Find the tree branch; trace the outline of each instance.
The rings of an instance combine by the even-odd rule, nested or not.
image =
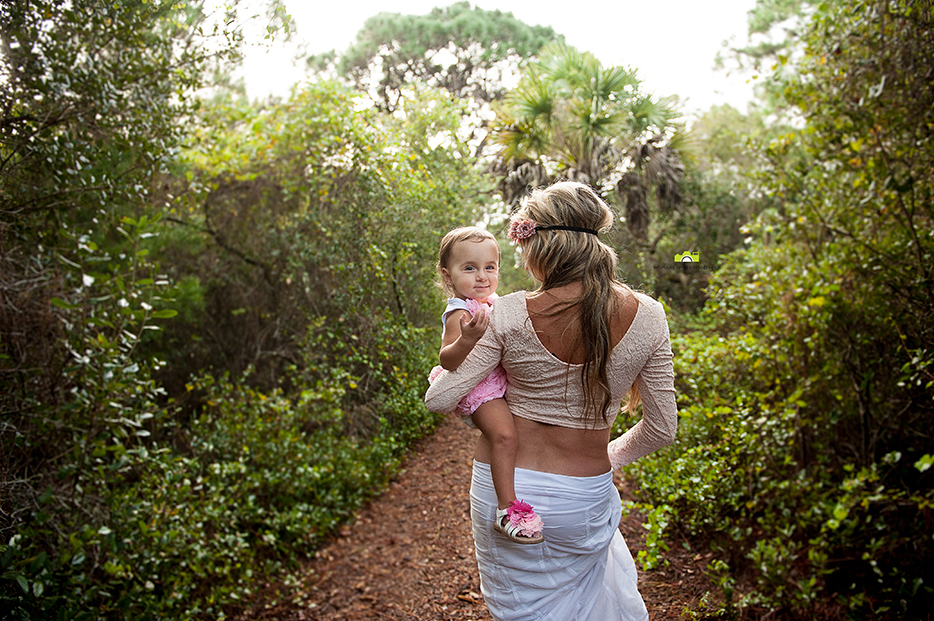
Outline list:
[[[211,236],[220,247],[226,251],[236,256],[248,264],[260,268],[268,275],[272,272],[272,267],[251,257],[239,250],[231,246],[225,241],[220,233],[208,227],[198,226],[177,218],[169,216],[164,218],[167,221],[196,229]]]

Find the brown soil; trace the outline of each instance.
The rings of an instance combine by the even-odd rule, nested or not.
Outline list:
[[[404,469],[387,490],[360,511],[354,524],[345,527],[310,559],[296,584],[269,585],[249,610],[240,612],[237,619],[346,621],[380,620],[415,621],[491,619],[479,591],[479,581],[473,550],[468,501],[472,454],[477,432],[452,419],[413,448]],[[681,619],[684,609],[696,609],[705,593],[716,594],[716,589],[702,573],[707,559],[691,553],[679,541],[669,541],[668,568],[640,572],[640,589],[653,621]],[[642,515],[626,515],[619,527],[634,556],[644,549]],[[633,497],[631,488],[618,478],[617,483],[623,497]]]

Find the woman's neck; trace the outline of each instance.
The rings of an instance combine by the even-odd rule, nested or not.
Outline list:
[[[540,288],[532,293],[529,297],[538,297],[540,296],[549,297],[557,301],[567,302],[568,301],[575,301],[580,298],[583,290],[583,283],[580,281],[574,281],[563,285],[549,288],[548,289]]]

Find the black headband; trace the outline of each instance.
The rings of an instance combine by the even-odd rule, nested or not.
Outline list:
[[[564,230],[588,233],[594,235],[598,235],[598,231],[591,229],[572,226],[554,225],[556,226],[537,226],[536,229],[537,231],[558,230]]]

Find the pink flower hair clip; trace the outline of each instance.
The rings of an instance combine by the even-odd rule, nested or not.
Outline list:
[[[537,224],[530,220],[518,220],[511,222],[507,237],[514,242],[517,242],[528,238],[535,234],[537,228]]]

